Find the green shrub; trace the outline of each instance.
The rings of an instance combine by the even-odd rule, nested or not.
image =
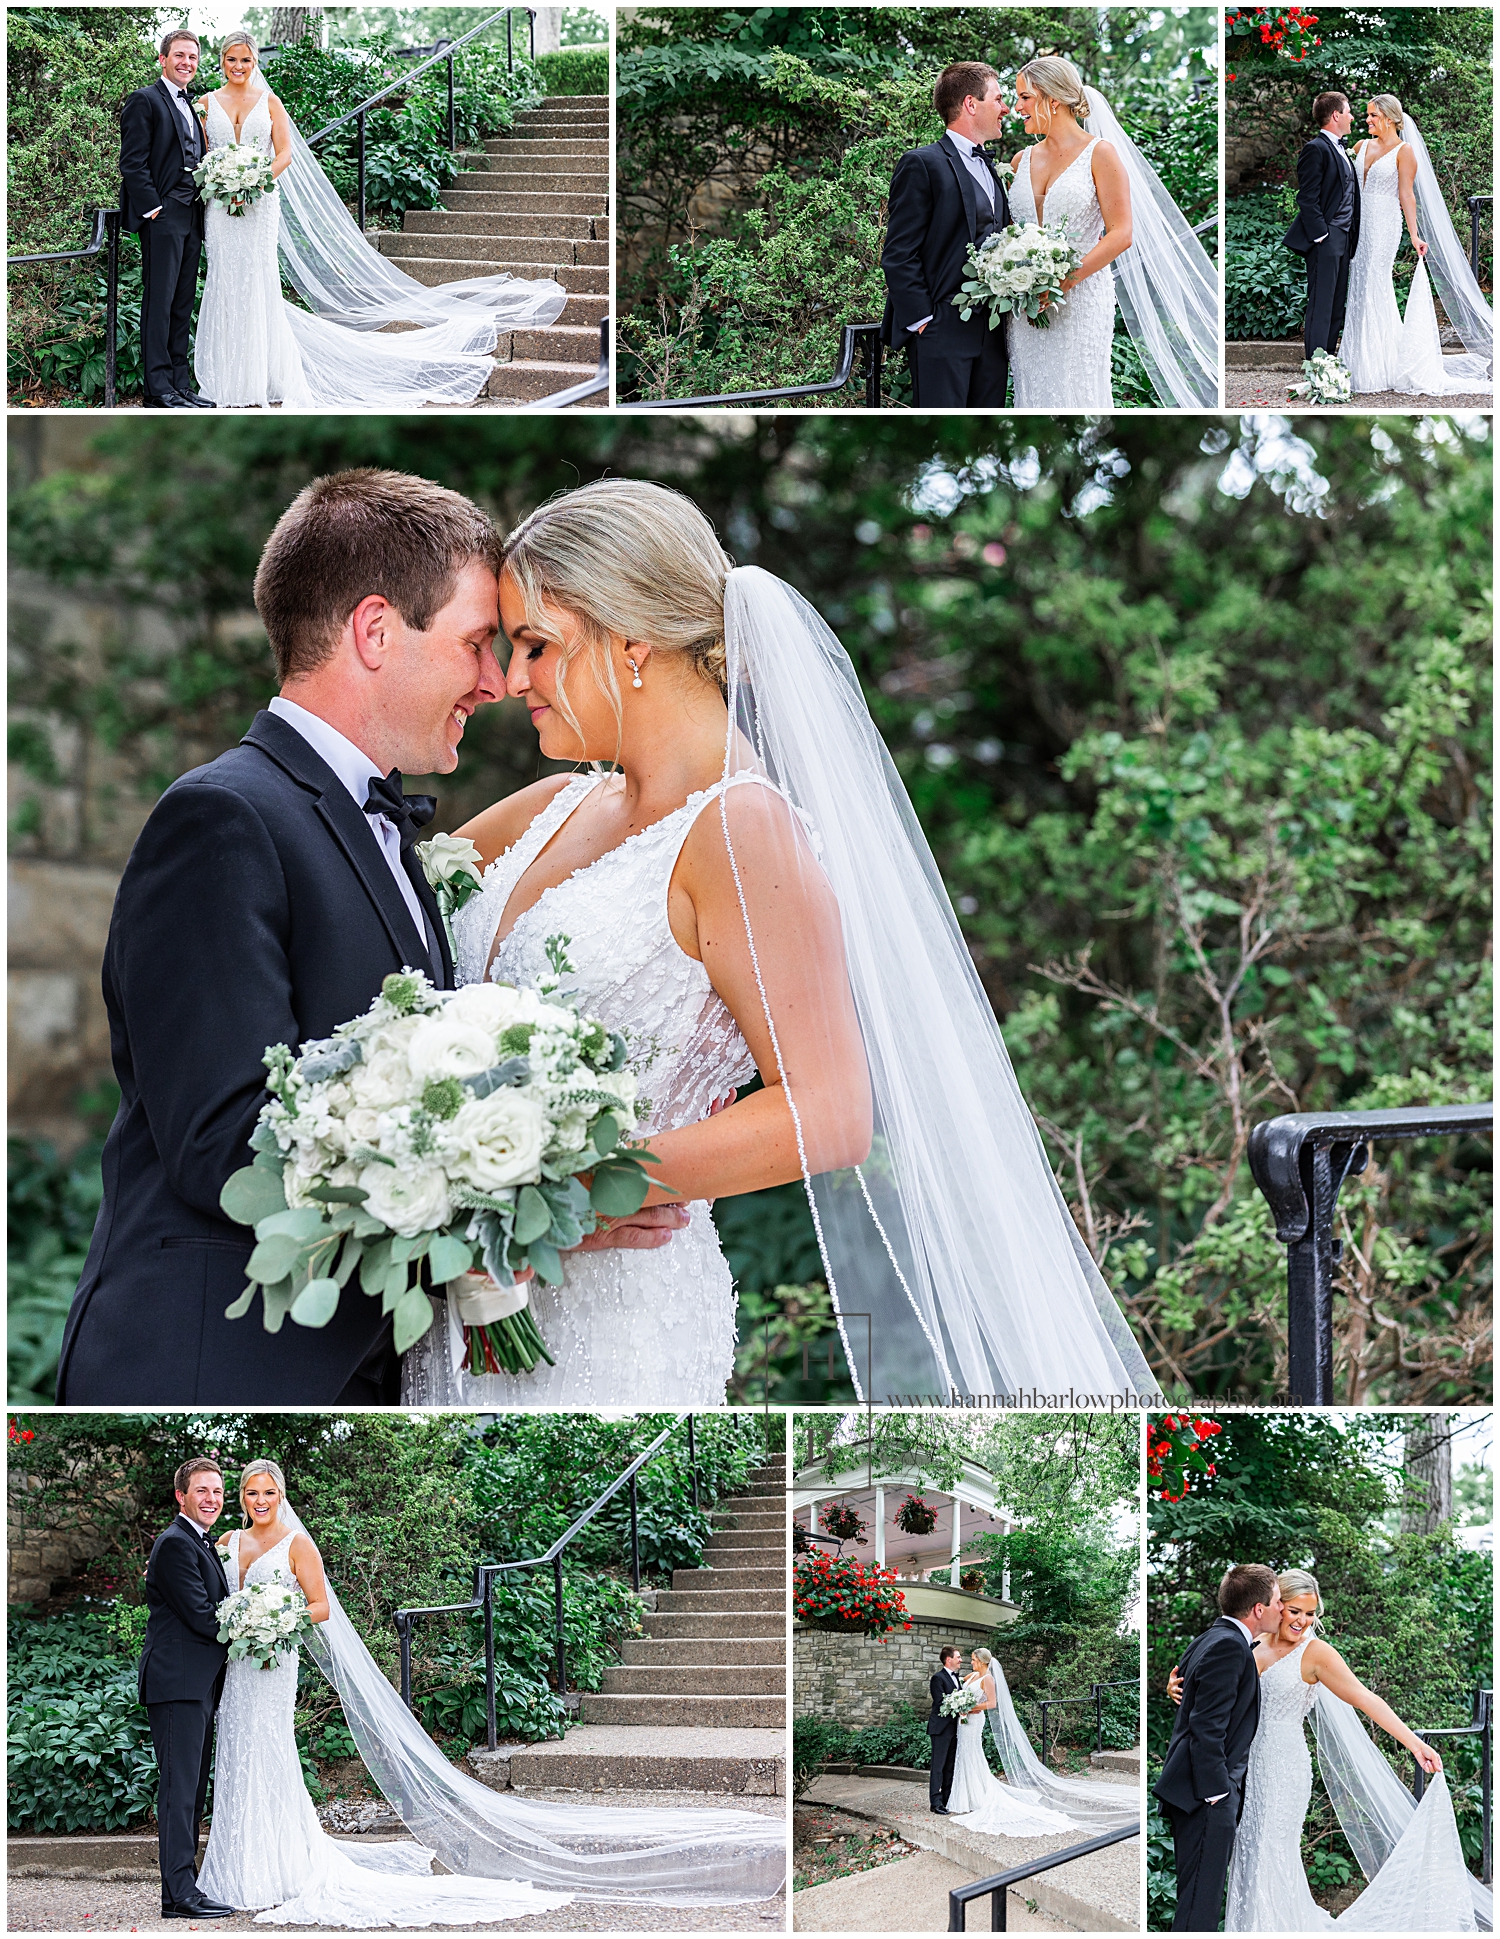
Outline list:
[[[115,1830],[139,1823],[154,1809],[156,1770],[147,1714],[137,1701],[135,1655],[120,1650],[105,1610],[80,1605],[64,1617],[41,1620],[26,1612],[12,1612],[8,1621],[8,1822],[11,1828],[44,1831]]]
[[[67,1312],[83,1266],[102,1190],[99,1168],[100,1143],[90,1142],[64,1161],[47,1142],[10,1138],[8,1146],[8,1376],[10,1401],[20,1407],[52,1405],[57,1362]]]
[[[823,1764],[829,1761],[842,1761],[850,1733],[841,1727],[817,1717],[803,1716],[794,1719],[792,1734],[792,1788],[794,1797],[800,1796],[816,1778]]]
[[[544,94],[551,96],[607,95],[609,91],[609,53],[606,47],[564,48],[538,56],[536,65]]]

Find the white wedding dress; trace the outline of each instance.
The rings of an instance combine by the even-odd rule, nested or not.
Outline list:
[[[1047,1836],[1077,1830],[1075,1821],[1018,1792],[1010,1784],[999,1781],[990,1770],[984,1751],[985,1713],[978,1713],[959,1722],[953,1779],[947,1803],[948,1814],[962,1821],[964,1829],[985,1835],[1015,1838]],[[982,1680],[974,1674],[964,1680],[964,1688]]]
[[[469,404],[482,392],[494,369],[493,354],[502,331],[542,327],[560,316],[568,297],[558,283],[493,276],[426,290],[378,254],[349,217],[309,150],[293,130],[293,159],[272,190],[235,216],[216,200],[205,205],[206,280],[193,348],[196,379],[205,397],[222,406],[409,410],[427,404]],[[274,156],[268,91],[255,100],[241,127],[239,142]],[[209,150],[235,143],[234,125],[215,95],[208,95],[204,131]],[[311,309],[286,301],[282,292],[283,268]],[[423,326],[385,334],[396,322]]]
[[[1407,1798],[1411,1813],[1357,1901],[1336,1918],[1314,1902],[1302,1861],[1301,1836],[1312,1792],[1312,1765],[1304,1724],[1317,1710],[1340,1705],[1339,1737],[1350,1743],[1349,1728],[1363,1734],[1349,1707],[1329,1691],[1303,1681],[1300,1664],[1311,1635],[1261,1673],[1259,1719],[1246,1770],[1243,1811],[1233,1847],[1224,1930],[1266,1933],[1311,1933],[1333,1928],[1381,1933],[1475,1931],[1475,1883],[1465,1868],[1446,1778],[1431,1779],[1419,1806]],[[1358,1769],[1358,1811],[1368,1827],[1384,1812],[1376,1792],[1363,1792],[1364,1770]],[[1364,1865],[1359,1832],[1341,1792],[1334,1797],[1341,1821]],[[1320,1722],[1319,1751],[1325,1779],[1335,1782],[1336,1743],[1326,1742]],[[1381,1755],[1366,1737],[1363,1741],[1375,1759]],[[1385,1766],[1390,1787],[1398,1782]]]
[[[1071,290],[1062,309],[1045,329],[1014,313],[1006,318],[1015,408],[1112,410],[1111,358],[1116,300],[1114,277],[1108,265]],[[1039,216],[1030,177],[1031,147],[1023,151],[1008,197],[1014,221],[1064,225],[1075,248],[1085,256],[1104,235],[1104,222],[1092,174],[1092,159],[1097,137],[1049,184]]]
[[[228,1663],[218,1715],[211,1828],[198,1886],[208,1898],[259,1914],[256,1922],[295,1926],[418,1927],[512,1920],[566,1906],[570,1895],[540,1891],[530,1883],[436,1875],[431,1872],[432,1850],[408,1841],[356,1845],[325,1834],[305,1786],[294,1736],[298,1659],[294,1656],[267,1670],[244,1658]],[[251,1563],[241,1581],[238,1530],[229,1536],[227,1573],[234,1586],[294,1579],[288,1554],[296,1531]]]
[[[461,1331],[442,1301],[430,1330],[403,1359],[403,1405],[495,1408],[629,1405],[649,1408],[722,1406],[735,1353],[735,1293],[707,1203],[689,1205],[690,1224],[657,1250],[573,1252],[563,1258],[564,1283],[555,1289],[532,1281],[531,1309],[557,1365],[539,1364],[531,1375],[471,1375],[460,1367]],[[495,956],[490,979],[528,985],[548,970],[545,942],[565,934],[581,1008],[623,1035],[650,1109],[638,1136],[697,1123],[716,1101],[753,1076],[755,1066],[741,1032],[699,962],[681,951],[668,922],[667,891],[679,854],[698,815],[730,787],[757,779],[747,773],[693,795],[679,808],[549,889],[514,924]],[[588,773],[571,779],[484,875],[484,885],[454,918],[457,982],[480,982],[507,904],[518,881],[573,811],[602,783]]]

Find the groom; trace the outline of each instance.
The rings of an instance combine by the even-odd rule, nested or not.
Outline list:
[[[993,68],[973,61],[947,66],[934,86],[934,105],[947,130],[941,140],[903,154],[897,164],[889,192],[886,242],[880,260],[889,292],[881,332],[885,343],[908,346],[914,405],[928,410],[961,407],[1004,408],[1008,369],[1005,324],[991,330],[988,310],[976,306],[965,323],[951,300],[964,280],[969,246],[1010,223],[1006,193],[982,145],[999,137],[1005,112],[999,79]]]
[[[1219,1927],[1228,1868],[1243,1803],[1244,1776],[1259,1717],[1259,1676],[1253,1654],[1255,1631],[1277,1626],[1283,1610],[1275,1574],[1267,1565],[1247,1564],[1230,1568],[1218,1588],[1219,1619],[1190,1645],[1182,1660],[1183,1693],[1161,1774],[1153,1788],[1173,1831],[1178,1892],[1173,1931],[1216,1932]]]
[[[929,1691],[933,1706],[926,1727],[932,1743],[929,1783],[930,1808],[934,1813],[945,1815],[953,1781],[959,1719],[941,1714],[941,1705],[946,1696],[962,1686],[957,1672],[962,1653],[951,1645],[941,1651],[939,1671],[929,1679]]]
[[[1342,93],[1326,92],[1315,98],[1312,115],[1319,132],[1304,145],[1297,162],[1297,216],[1284,237],[1286,247],[1306,259],[1307,297],[1304,325],[1304,353],[1310,359],[1317,348],[1336,354],[1344,323],[1350,262],[1357,249],[1360,230],[1360,197],[1354,164],[1342,145],[1354,121],[1348,99]]]
[[[121,207],[125,229],[140,234],[143,288],[140,330],[147,408],[214,408],[194,387],[189,361],[189,335],[204,233],[204,211],[192,173],[203,159],[206,142],[186,91],[199,65],[199,41],[188,29],[175,29],[160,44],[160,80],[128,96],[121,111]]]
[[[452,773],[468,719],[505,690],[497,660],[499,535],[476,504],[423,479],[383,470],[358,470],[314,480],[282,515],[261,557],[254,593],[282,686],[237,746],[169,786],[140,833],[119,885],[106,948],[102,982],[121,1101],[103,1153],[103,1200],[61,1345],[57,1400],[70,1405],[394,1405],[401,1391],[391,1320],[351,1281],[328,1325],[265,1331],[258,1305],[239,1321],[223,1315],[243,1290],[254,1234],[221,1213],[220,1190],[252,1157],[248,1142],[265,1097],[264,1049],[323,1037],[370,1006],[385,976],[411,966],[448,989],[454,972],[442,917],[415,848],[436,802],[402,795],[401,773]],[[648,1208],[583,1243],[645,1248],[669,1242],[680,1208]]]
[[[138,1672],[138,1698],[148,1713],[158,1769],[157,1818],[163,1918],[213,1919],[233,1916],[236,1909],[207,1899],[199,1889],[194,1867],[212,1760],[214,1719],[224,1684],[228,1650],[218,1640],[217,1606],[231,1592],[225,1571],[208,1533],[223,1510],[224,1488],[218,1463],[201,1456],[181,1464],[173,1480],[179,1515],[155,1541],[146,1572],[145,1593],[149,1616]]]

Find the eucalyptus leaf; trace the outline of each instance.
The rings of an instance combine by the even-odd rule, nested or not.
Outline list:
[[[289,1278],[276,1284],[262,1286],[264,1328],[268,1333],[278,1333],[295,1297],[295,1290]]]
[[[393,1331],[397,1353],[404,1353],[429,1330],[433,1319],[433,1308],[428,1296],[419,1288],[412,1288],[395,1306]]]
[[[546,1198],[532,1185],[523,1186],[518,1196],[514,1227],[514,1240],[519,1247],[529,1245],[532,1240],[544,1238],[553,1222],[553,1211]]]
[[[316,1206],[279,1210],[256,1221],[256,1237],[261,1240],[273,1235],[293,1236],[304,1241],[314,1238],[327,1227],[322,1210]]]
[[[256,1163],[234,1172],[222,1188],[219,1203],[226,1216],[240,1224],[254,1226],[260,1220],[287,1209],[279,1164],[275,1172]]]
[[[256,1282],[250,1282],[244,1291],[225,1311],[225,1319],[237,1319],[247,1314],[253,1302],[257,1288]]]
[[[618,1120],[613,1113],[606,1111],[597,1119],[592,1132],[592,1141],[595,1149],[602,1155],[606,1155],[615,1150],[619,1143],[620,1129]]]
[[[365,1247],[360,1266],[360,1278],[363,1291],[372,1296],[379,1295],[383,1290],[390,1263],[390,1245],[388,1239],[383,1238]]]
[[[650,1182],[636,1164],[610,1160],[595,1169],[589,1195],[592,1209],[606,1217],[629,1216],[640,1209],[646,1197]]]
[[[545,1240],[537,1239],[526,1249],[527,1261],[533,1268],[538,1278],[550,1285],[560,1285],[563,1279],[563,1270],[557,1250]]]
[[[431,1278],[434,1285],[444,1285],[473,1268],[473,1249],[461,1240],[451,1235],[439,1234],[428,1249],[428,1259]]]
[[[312,1328],[322,1327],[332,1319],[338,1308],[340,1293],[339,1283],[333,1278],[311,1279],[298,1295],[290,1308],[291,1317],[298,1324]]]
[[[258,1242],[252,1252],[246,1269],[248,1277],[268,1286],[287,1278],[293,1270],[302,1250],[302,1242],[293,1235],[275,1234]]]
[[[348,1282],[355,1268],[359,1264],[363,1248],[361,1242],[355,1234],[351,1233],[345,1239],[338,1266],[334,1275],[337,1284],[341,1288]]]

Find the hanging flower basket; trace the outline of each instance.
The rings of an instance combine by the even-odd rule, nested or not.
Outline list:
[[[962,1573],[960,1577],[960,1585],[963,1590],[973,1593],[982,1593],[985,1588],[985,1574],[983,1570],[969,1570]]]
[[[835,1539],[854,1542],[858,1545],[866,1545],[865,1522],[853,1508],[840,1503],[827,1503],[819,1511],[820,1523],[825,1532]]]
[[[909,1494],[901,1504],[894,1517],[895,1525],[904,1533],[915,1536],[920,1536],[932,1533],[938,1522],[938,1510],[924,1501],[920,1496]]]
[[[862,1634],[876,1639],[896,1629],[908,1630],[913,1626],[907,1618],[903,1592],[896,1585],[896,1570],[850,1558],[835,1558],[822,1552],[801,1557],[794,1563],[794,1610],[797,1620],[813,1628]]]

